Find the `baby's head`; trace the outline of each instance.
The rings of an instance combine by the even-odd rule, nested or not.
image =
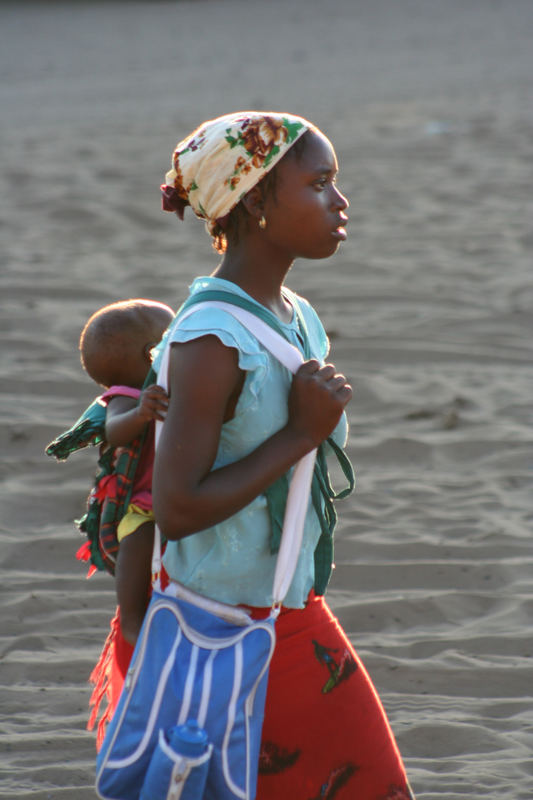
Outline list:
[[[150,351],[161,339],[164,332],[173,318],[174,313],[168,306],[155,301],[143,299],[133,299],[114,303],[100,309],[91,316],[81,333],[79,345],[82,365],[91,378],[97,383],[106,388],[115,385],[124,385],[138,388],[142,387],[150,366]]]

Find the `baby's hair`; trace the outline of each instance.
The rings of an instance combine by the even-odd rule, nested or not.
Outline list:
[[[241,200],[231,211],[223,227],[216,222],[212,227],[213,247],[217,253],[222,254],[227,250],[228,241],[235,246],[248,225],[249,216],[243,202]],[[257,185],[261,192],[263,200],[270,195],[276,200],[277,178],[277,168],[283,160],[292,157],[300,161],[304,153],[309,131],[300,136],[283,157],[261,180]]]
[[[89,319],[81,332],[79,346],[82,365],[91,378],[97,383],[107,388],[113,385],[136,385],[138,381],[134,374],[139,372],[138,363],[148,356],[148,348],[157,344],[174,313],[168,306],[158,302],[144,299],[131,299],[113,303],[98,310]]]

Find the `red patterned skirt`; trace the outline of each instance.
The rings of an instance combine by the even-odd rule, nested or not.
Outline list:
[[[341,627],[324,600],[312,593],[304,610],[283,609],[276,623],[276,647],[270,668],[259,773],[257,800],[289,799],[295,800],[412,800],[413,796],[410,790],[402,760],[380,700],[366,671]],[[260,609],[253,616],[263,616]]]

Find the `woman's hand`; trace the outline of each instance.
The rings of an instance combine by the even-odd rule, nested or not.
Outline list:
[[[308,438],[312,444],[312,448],[316,447],[330,435],[337,425],[344,409],[352,397],[352,388],[344,375],[337,373],[333,365],[329,364],[322,366],[315,359],[305,362],[294,376],[289,397],[289,416],[288,427],[296,434]]]

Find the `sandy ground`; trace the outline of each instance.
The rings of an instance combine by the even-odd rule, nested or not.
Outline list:
[[[74,554],[81,541],[71,521],[81,514],[96,456],[89,452],[59,466],[43,455],[45,444],[73,421],[95,393],[78,362],[77,339],[84,321],[99,305],[128,296],[147,296],[178,306],[193,275],[211,272],[217,262],[200,224],[191,216],[181,225],[159,210],[158,188],[175,142],[205,118],[247,107],[284,108],[309,117],[326,130],[336,145],[341,166],[340,184],[351,200],[350,239],[330,262],[297,263],[288,283],[314,302],[330,331],[335,361],[353,380],[350,453],[357,468],[358,491],[340,508],[336,571],[329,596],[382,694],[418,799],[499,798],[522,800],[533,797],[532,491],[533,111],[533,4],[528,0],[284,0],[193,0],[189,2],[3,3],[0,7],[0,94],[2,150],[0,173],[2,342],[1,379],[1,548],[2,590],[0,696],[0,797],[39,800],[93,799],[94,740],[84,729],[89,690],[86,680],[104,639],[114,601],[112,580],[103,574],[87,582]]]

